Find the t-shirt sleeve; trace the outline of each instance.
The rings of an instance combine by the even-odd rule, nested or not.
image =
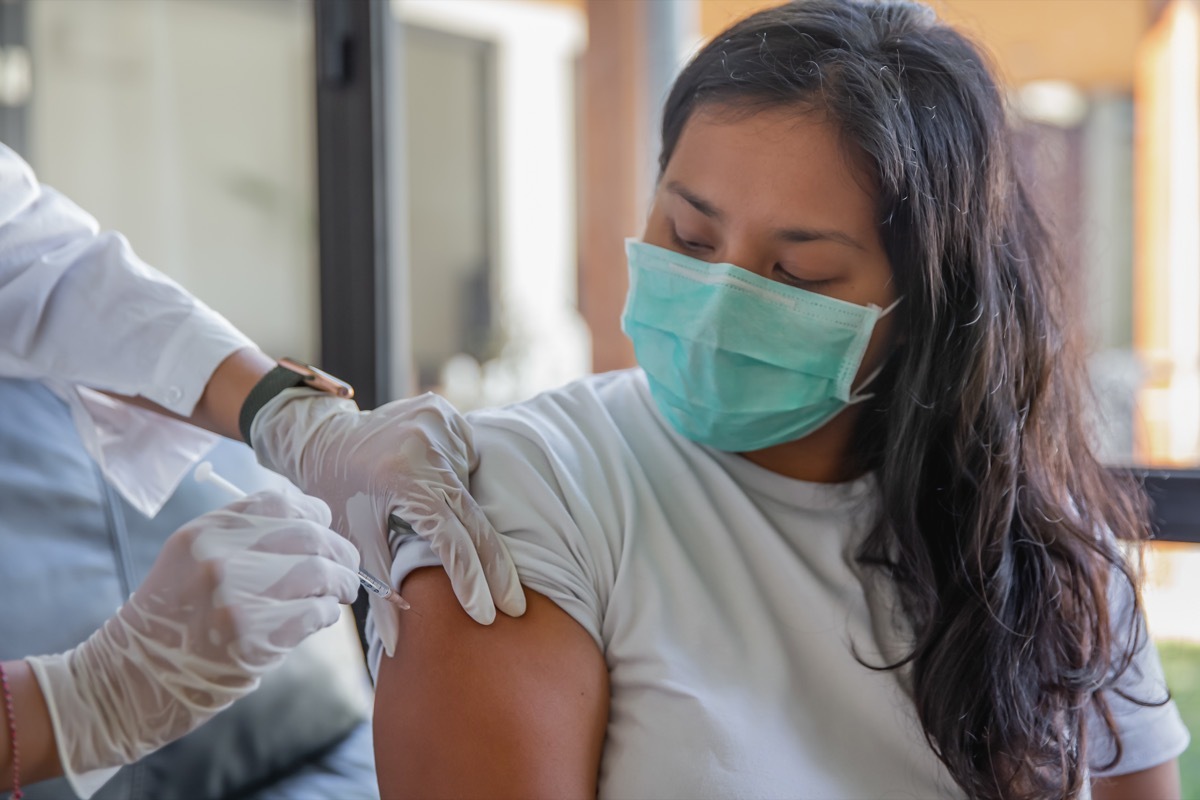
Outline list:
[[[1188,748],[1190,736],[1173,701],[1169,700],[1168,690],[1156,647],[1148,635],[1144,618],[1140,613],[1131,621],[1133,592],[1128,582],[1118,575],[1110,588],[1110,611],[1115,641],[1123,642],[1135,641],[1140,645],[1128,667],[1105,694],[1120,740],[1120,757],[1113,763],[1118,749],[1104,722],[1094,708],[1088,721],[1089,763],[1093,777],[1117,776],[1148,769],[1176,758]]]
[[[576,424],[570,413],[552,400],[535,401],[524,406],[470,415],[479,462],[470,479],[470,492],[501,536],[515,563],[523,585],[547,597],[577,621],[603,650],[603,620],[620,557],[620,520],[621,490],[610,481],[611,467],[602,465],[591,442],[595,434]],[[441,564],[430,548],[413,533],[392,538],[393,561],[390,577],[397,587],[414,569]]]

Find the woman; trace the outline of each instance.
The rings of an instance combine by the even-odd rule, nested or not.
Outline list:
[[[664,110],[660,180],[642,240],[628,244],[631,285],[624,320],[642,369],[587,379],[517,406],[474,416],[480,462],[470,488],[508,544],[528,591],[528,615],[477,630],[456,610],[448,583],[419,541],[400,541],[393,576],[422,615],[405,617],[396,656],[378,667],[376,758],[383,796],[842,797],[1178,797],[1176,757],[1188,743],[1144,630],[1132,572],[1114,539],[1145,537],[1147,519],[1138,492],[1098,464],[1087,445],[1080,355],[1065,316],[1059,264],[1016,173],[1001,92],[977,49],[919,4],[816,0],[760,12],[715,38],[679,76]]]

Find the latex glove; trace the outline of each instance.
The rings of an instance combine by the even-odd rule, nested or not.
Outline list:
[[[360,411],[353,402],[302,387],[281,392],[257,412],[250,429],[253,448],[261,464],[287,477],[300,488],[327,501],[333,512],[333,528],[347,536],[360,550],[364,570],[386,579],[391,567],[387,519],[394,514],[429,543],[447,571],[460,604],[478,623],[491,624],[497,608],[513,617],[525,613],[525,600],[514,564],[503,542],[464,486],[477,462],[470,425],[445,399],[433,394],[391,402],[372,411]],[[394,653],[399,613],[391,604],[369,596],[376,629],[389,656]]]
[[[328,528],[331,513],[322,501],[293,492],[260,492],[193,520],[169,537],[148,575],[128,601],[91,638],[64,654],[27,658],[46,697],[64,770],[78,793],[87,797],[112,774],[93,771],[130,763],[185,734],[256,687],[261,677],[306,637],[340,619],[340,603],[351,603],[358,591],[358,554],[351,545]]]

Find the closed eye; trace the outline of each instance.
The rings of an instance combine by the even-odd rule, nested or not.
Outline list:
[[[831,284],[837,279],[833,278],[809,279],[797,276],[787,270],[781,265],[777,263],[773,267],[772,272],[774,277],[784,283],[808,290],[816,290]]]
[[[683,250],[695,253],[704,253],[709,252],[713,249],[712,246],[700,241],[685,239],[672,227],[671,233],[672,241]]]

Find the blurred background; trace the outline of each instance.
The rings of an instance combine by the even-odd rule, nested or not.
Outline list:
[[[26,156],[42,179],[130,238],[142,258],[180,281],[273,353],[316,362],[357,384],[367,404],[431,388],[465,408],[510,402],[592,371],[629,367],[633,353],[617,322],[626,287],[622,238],[639,234],[655,175],[658,111],[676,71],[700,43],[768,2],[737,0],[0,0],[0,139]],[[1164,538],[1149,549],[1146,607],[1180,706],[1200,741],[1200,512],[1200,182],[1200,2],[1190,0],[944,0],[933,7],[985,44],[1008,86],[1026,171],[1076,278],[1076,301],[1092,350],[1097,445],[1112,466],[1150,469]],[[1185,757],[1186,797],[1200,797],[1200,744]]]

